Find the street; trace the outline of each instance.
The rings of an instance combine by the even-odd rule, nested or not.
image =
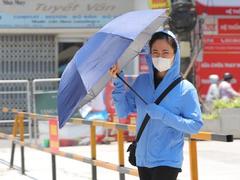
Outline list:
[[[202,141],[198,142],[198,150],[199,180],[240,180],[240,175],[239,171],[240,165],[240,140],[235,140],[235,142],[229,143],[209,141],[210,142]],[[15,154],[15,169],[9,170],[10,152],[11,152],[10,143],[4,140],[1,140],[0,157],[0,180],[10,180],[14,179],[21,180],[52,180],[51,165],[51,156],[44,152],[28,148],[25,148],[25,158],[26,176],[21,176],[20,149],[18,145]],[[91,166],[88,164],[60,157],[56,157],[57,169],[57,179],[60,180],[91,180]],[[97,159],[117,164],[118,160],[117,149],[117,143],[114,142],[109,145],[97,145]],[[190,174],[188,152],[188,144],[186,141],[184,149],[184,158],[183,171],[178,178],[180,180],[190,180]],[[97,168],[97,178],[100,180],[112,180],[119,179],[119,174],[113,171],[101,168]],[[61,148],[61,150],[82,155],[90,158],[90,146],[78,146],[76,147],[69,147]],[[137,180],[137,177],[126,175],[126,180]],[[126,167],[131,167],[127,161],[127,154],[125,154]],[[126,142],[125,147],[126,148],[128,144]]]

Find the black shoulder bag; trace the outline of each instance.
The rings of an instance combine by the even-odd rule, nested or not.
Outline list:
[[[146,114],[139,130],[137,134],[136,140],[132,142],[129,146],[127,150],[128,153],[129,151],[129,157],[128,159],[131,165],[136,166],[136,158],[135,154],[137,143],[139,140],[143,132],[143,131],[147,124],[150,119],[150,116],[147,114]],[[173,81],[164,91],[154,103],[156,103],[158,105],[171,90],[179,83],[184,79],[181,77],[179,77],[179,78]]]

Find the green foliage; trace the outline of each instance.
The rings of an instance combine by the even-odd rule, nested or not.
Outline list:
[[[205,120],[214,120],[218,119],[219,115],[216,111],[212,112],[214,113],[208,114],[203,113],[202,115],[202,119]]]
[[[214,107],[215,109],[230,108],[240,108],[240,98],[235,98],[237,99],[229,100],[215,100],[214,103]]]
[[[215,120],[219,118],[219,114],[218,111],[219,109],[230,108],[240,108],[240,98],[236,98],[232,100],[215,100],[213,103],[213,105],[214,109],[212,113],[208,114],[203,113],[202,116],[203,119],[206,120]]]

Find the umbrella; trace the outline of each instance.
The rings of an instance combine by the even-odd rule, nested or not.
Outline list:
[[[135,11],[124,14],[114,19],[107,24],[89,39],[76,53],[73,58],[67,66],[62,75],[58,92],[58,104],[59,128],[63,127],[64,125],[76,110],[84,105],[94,98],[105,86],[111,78],[108,73],[109,68],[118,63],[119,67],[122,68],[126,65],[139,54],[154,32],[161,27],[167,18],[166,14],[166,10],[162,9],[163,10],[149,10]]]

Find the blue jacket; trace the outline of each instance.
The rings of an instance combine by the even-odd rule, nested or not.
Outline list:
[[[195,87],[190,82],[186,80],[181,81],[163,100],[158,106],[154,102],[167,87],[176,79],[180,76],[180,57],[179,48],[178,48],[172,66],[156,89],[154,87],[153,72],[153,68],[151,56],[147,55],[147,61],[149,68],[149,73],[139,75],[132,86],[143,98],[149,105],[145,105],[131,90],[126,91],[123,83],[118,79],[114,79],[113,81],[115,88],[112,94],[118,116],[122,118],[127,117],[130,112],[137,112],[137,131],[138,131],[147,112],[151,117],[137,145],[136,154],[137,166],[142,167],[147,167],[168,166],[177,168],[181,168],[183,159],[184,134],[193,134],[198,133],[203,124],[202,122],[201,113],[198,97]],[[171,36],[176,40],[174,35],[169,31],[163,31]],[[120,76],[124,76],[122,72]]]

